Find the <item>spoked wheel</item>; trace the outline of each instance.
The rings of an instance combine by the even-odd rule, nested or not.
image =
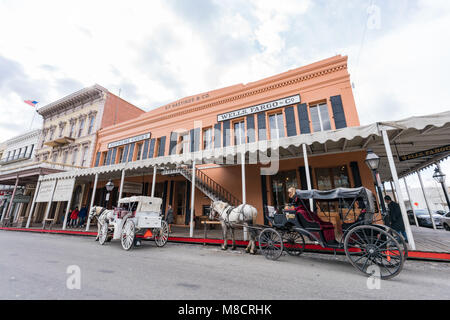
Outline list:
[[[280,234],[274,229],[269,228],[262,231],[259,236],[259,246],[261,251],[267,259],[273,260],[277,260],[281,255],[283,251],[283,240]]]
[[[109,223],[105,222],[101,225],[100,230],[99,239],[99,243],[102,245],[104,245],[107,240],[108,236],[108,224]]]
[[[158,247],[162,247],[167,243],[169,235],[169,230],[168,225],[166,221],[162,220],[161,223],[161,228],[153,230],[155,237],[154,235],[155,242]]]
[[[293,232],[288,232],[284,234],[283,235],[284,248],[286,252],[290,255],[294,256],[298,256],[302,254],[304,250],[305,246],[305,240],[302,234],[298,233],[299,232],[291,231]]]
[[[128,219],[127,220],[124,225],[121,234],[121,242],[123,249],[128,250],[132,249],[135,243],[135,225],[133,221],[134,220]]]
[[[385,225],[374,225],[372,226],[379,227],[384,230],[391,235],[395,237],[395,238],[403,248],[403,251],[404,259],[406,262],[408,255],[408,247],[406,242],[404,239],[398,232],[391,228]]]
[[[389,279],[398,275],[402,270],[405,259],[403,251],[403,246],[397,241],[393,235],[378,227],[374,226],[361,226],[351,229],[345,238],[344,247],[346,255],[354,267],[368,276],[375,276],[384,279]]]

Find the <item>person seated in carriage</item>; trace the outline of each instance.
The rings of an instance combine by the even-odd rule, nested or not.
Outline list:
[[[318,224],[323,232],[324,236],[326,242],[335,242],[336,240],[335,232],[335,228],[333,224],[329,222],[322,221],[317,214],[313,208],[310,212],[306,209],[301,199],[297,195],[297,191],[294,187],[288,188],[288,194],[291,206],[293,206],[295,210],[297,215],[301,215],[306,221],[310,222],[314,222]]]

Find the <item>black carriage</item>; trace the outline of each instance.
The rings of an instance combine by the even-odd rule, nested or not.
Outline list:
[[[399,274],[407,257],[407,247],[405,241],[397,232],[383,224],[383,218],[376,208],[375,200],[371,191],[365,188],[340,188],[326,191],[310,190],[297,190],[296,195],[298,202],[295,207],[286,205],[270,214],[266,212],[267,218],[271,226],[261,231],[259,237],[259,245],[262,252],[268,259],[277,260],[285,250],[289,255],[298,256],[304,251],[306,244],[305,238],[322,247],[331,249],[335,252],[344,253],[355,268],[367,275],[377,274],[383,279],[389,279]]]

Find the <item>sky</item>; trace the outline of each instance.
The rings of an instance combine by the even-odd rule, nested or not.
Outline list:
[[[392,120],[450,110],[450,43],[447,38],[450,27],[450,2],[446,0],[245,0],[154,0],[150,1],[88,0],[41,0],[37,1],[17,0],[0,0],[0,136],[2,141],[34,128],[40,128],[41,120],[23,100],[37,100],[43,106],[73,92],[97,83],[125,99],[145,110],[150,110],[183,97],[235,84],[251,82],[339,54],[349,56],[349,70],[354,88],[354,94],[362,125],[379,121]],[[443,171],[450,177],[450,160],[443,163]],[[431,184],[431,169],[424,172],[426,184]]]

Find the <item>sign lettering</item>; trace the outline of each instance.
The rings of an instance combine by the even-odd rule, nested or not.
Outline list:
[[[431,156],[444,153],[446,152],[450,152],[450,145],[445,145],[447,146],[438,147],[424,151],[422,151],[402,156],[400,156],[399,160],[402,161],[406,161],[424,157]]]
[[[137,136],[113,142],[108,144],[108,149],[110,149],[119,146],[148,139],[150,139],[151,135],[151,133],[146,133],[148,134],[144,134]]]

